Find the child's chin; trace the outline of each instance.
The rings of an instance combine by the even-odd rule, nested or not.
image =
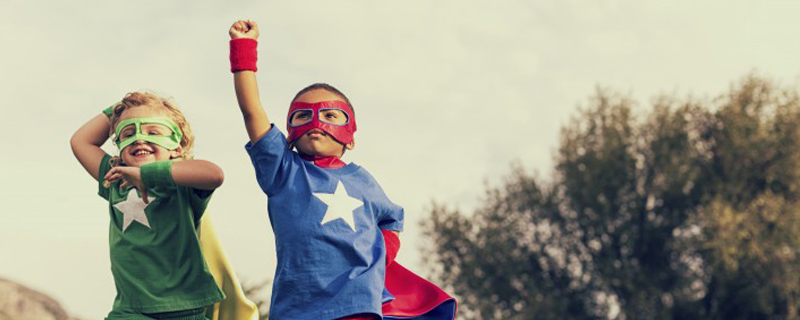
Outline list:
[[[140,159],[134,158],[127,162],[128,165],[134,167],[140,167],[143,165],[158,161],[153,157],[145,157],[147,158]]]

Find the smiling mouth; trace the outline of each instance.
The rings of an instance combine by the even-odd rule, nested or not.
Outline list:
[[[132,151],[132,155],[136,157],[144,157],[153,154],[153,152],[147,150],[141,149],[137,150],[136,149],[133,153]]]

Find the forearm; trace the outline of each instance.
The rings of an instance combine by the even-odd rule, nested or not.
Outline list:
[[[221,168],[215,164],[211,162],[203,160],[182,160],[180,161],[173,161],[171,167],[171,175],[173,180],[176,185],[191,187],[196,189],[211,190],[215,189],[221,186],[224,180],[224,174]]]
[[[268,132],[271,126],[270,122],[260,102],[255,72],[247,70],[234,72],[234,84],[238,103],[244,119],[246,129],[251,142],[255,143]]]
[[[110,124],[107,116],[103,114],[99,114],[80,127],[73,135],[70,141],[70,145],[76,158],[84,168],[93,178],[97,179],[98,172],[101,160],[105,154],[101,147],[109,137],[109,132]]]

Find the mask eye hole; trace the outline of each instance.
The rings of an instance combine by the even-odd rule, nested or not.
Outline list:
[[[341,126],[345,125],[349,122],[349,118],[346,112],[341,109],[321,109],[319,112],[319,120],[325,123]]]
[[[173,134],[172,130],[164,125],[160,124],[143,124],[142,126],[142,130],[144,134],[148,135],[169,136]]]
[[[121,130],[119,134],[119,138],[122,139],[128,138],[134,136],[136,132],[136,127],[132,124],[125,127]]]
[[[308,123],[312,121],[313,115],[313,110],[307,109],[300,109],[295,111],[290,115],[289,122],[290,126],[294,127],[303,125]]]

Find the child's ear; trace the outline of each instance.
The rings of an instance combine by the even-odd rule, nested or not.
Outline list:
[[[183,154],[182,149],[183,148],[179,147],[175,149],[170,151],[170,159],[180,158],[182,155]]]
[[[350,143],[346,144],[345,147],[348,150],[353,150],[355,146],[355,139],[353,139]]]

